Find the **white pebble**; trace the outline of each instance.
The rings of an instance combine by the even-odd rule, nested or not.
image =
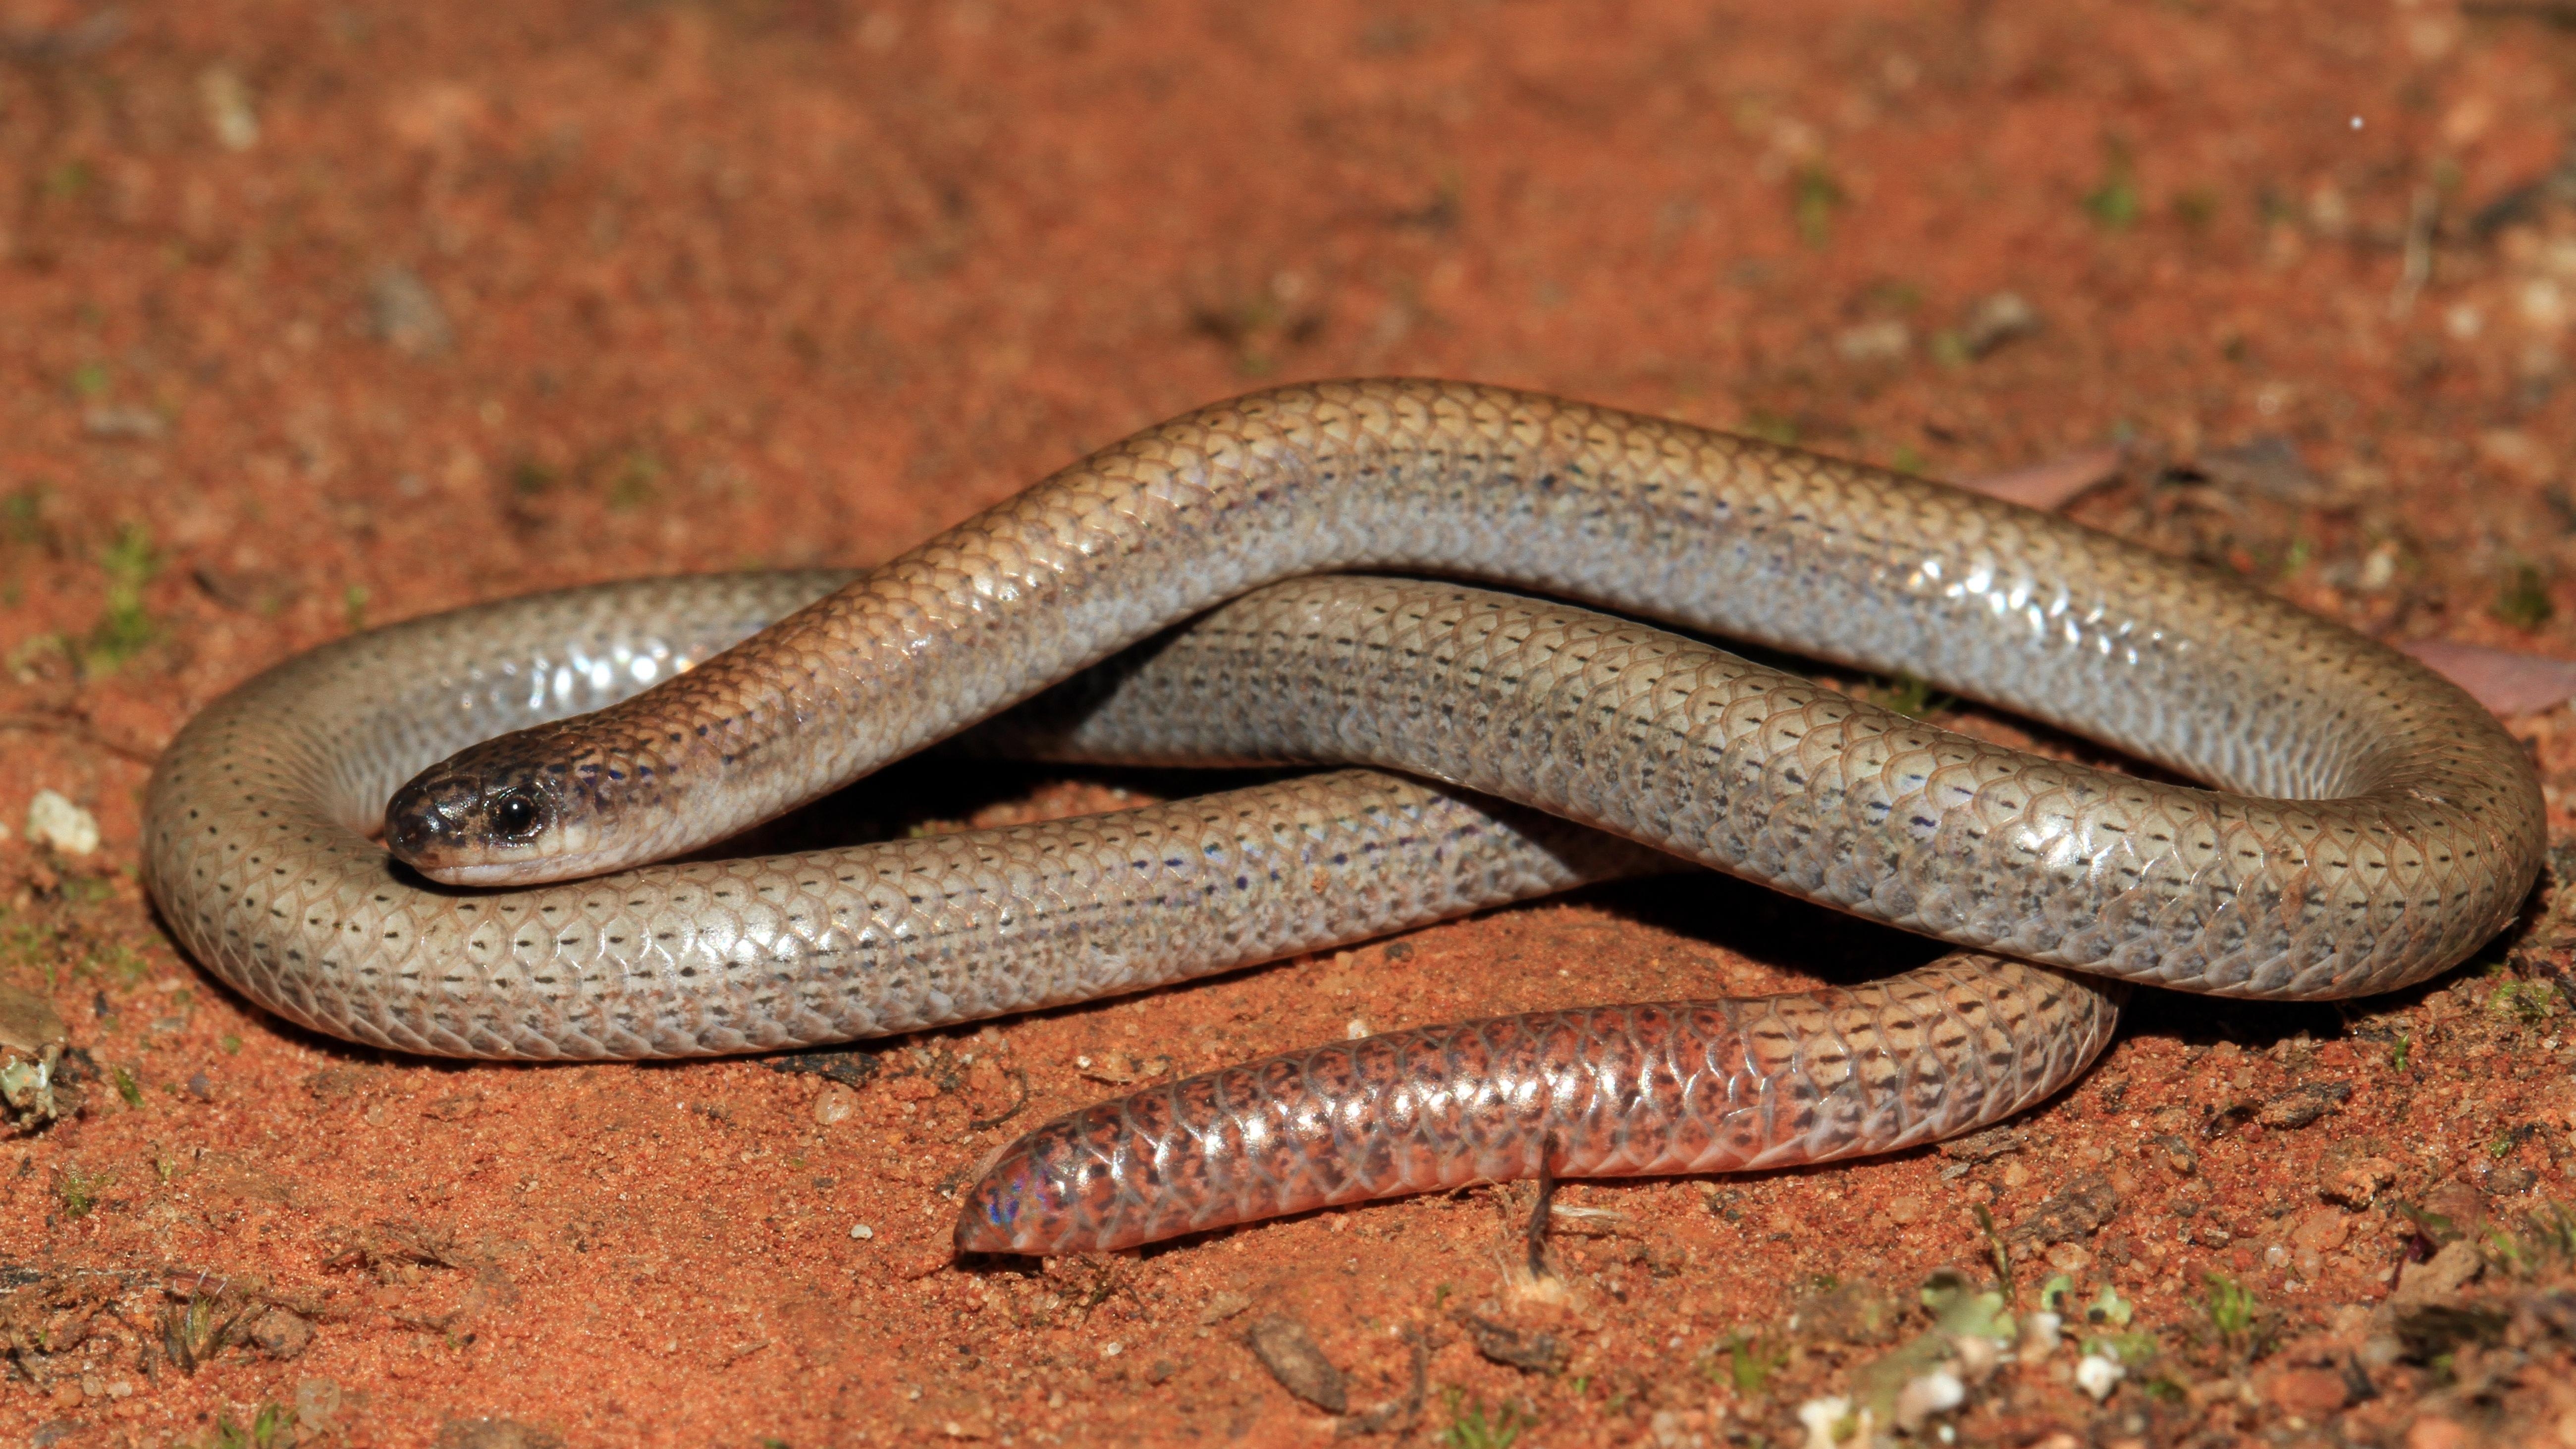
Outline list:
[[[2088,1354],[2079,1361],[2074,1374],[2076,1384],[2097,1401],[2105,1400],[2125,1375],[2124,1367],[2112,1359],[2098,1354]]]
[[[854,1224],[851,1228],[849,1235],[852,1239],[864,1241],[874,1238],[874,1231],[872,1226],[863,1222]]]
[[[1123,1344],[1118,1341],[1111,1341],[1102,1346],[1101,1352],[1103,1357],[1115,1357],[1123,1352]]]
[[[858,1100],[857,1094],[845,1085],[838,1082],[828,1083],[815,1100],[812,1110],[813,1119],[820,1125],[830,1126],[845,1120],[855,1114]]]
[[[1809,1400],[1798,1407],[1797,1417],[1807,1431],[1805,1449],[1837,1449],[1838,1443],[1833,1430],[1851,1411],[1848,1397],[1834,1396]]]
[[[1908,1381],[1900,1390],[1894,1403],[1894,1419],[1899,1428],[1908,1433],[1916,1432],[1928,1416],[1958,1407],[1966,1398],[1965,1386],[1959,1377],[1946,1370],[1936,1370]]]
[[[29,804],[26,831],[29,842],[36,845],[51,844],[67,855],[87,856],[99,846],[99,829],[94,816],[57,792],[48,789],[37,791]]]
[[[1355,1017],[1345,1024],[1346,1039],[1357,1040],[1373,1035],[1369,1025],[1363,1018]]]

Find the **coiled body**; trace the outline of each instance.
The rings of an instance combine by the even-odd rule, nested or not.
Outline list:
[[[1387,579],[1305,579],[1256,592],[1087,680],[994,736],[1057,757],[1368,763],[1455,783],[1876,919],[2054,966],[2226,994],[2321,997],[2387,989],[2453,964],[2509,919],[2538,868],[2542,806],[2528,762],[2476,703],[2411,661],[2221,577],[2039,515],[1920,482],[1665,422],[1495,389],[1396,381],[1274,390],[1142,433],[803,609],[747,649],[706,656],[824,589],[825,580],[647,585],[418,624],[288,666],[190,725],[154,777],[146,864],[164,909],[202,960],[297,1020],[411,1049],[486,1055],[638,1055],[763,1049],[1069,1000],[1365,935],[1647,864],[1631,848],[1389,777],[1347,773],[1134,816],[781,861],[666,867],[500,896],[445,892],[394,873],[354,829],[396,779],[473,737],[610,704],[604,712],[473,748],[403,792],[431,867],[543,875],[687,847],[777,813],[1247,588],[1321,568],[1402,566],[1493,577],[1933,683],[2049,720],[2240,793],[2173,787],[2041,760],[1927,727],[1672,635],[1555,604]],[[1309,1206],[1507,1174],[1702,1170],[1879,1151],[1997,1117],[2055,1089],[2107,1038],[2113,1001],[2095,986],[2027,966],[1954,958],[1887,986],[1758,1004],[1678,1004],[1443,1028],[1236,1069],[1065,1118],[1004,1153],[960,1219],[961,1247],[1019,1252],[1112,1246]],[[475,800],[544,789],[548,838],[468,860]]]

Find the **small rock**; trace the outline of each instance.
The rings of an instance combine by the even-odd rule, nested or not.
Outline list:
[[[1969,308],[1960,330],[1960,345],[1970,358],[1982,358],[2011,341],[2036,333],[2043,326],[2043,319],[2027,300],[2013,291],[2001,291],[1980,299]]]
[[[1797,1418],[1806,1431],[1805,1449],[1837,1449],[1843,1441],[1837,1438],[1835,1430],[1851,1413],[1851,1403],[1847,1397],[1833,1396],[1809,1400],[1801,1404],[1797,1411]]]
[[[326,1378],[309,1378],[297,1382],[294,1395],[298,1426],[306,1432],[318,1434],[328,1429],[342,1404],[342,1391],[336,1381]]]
[[[25,833],[30,844],[51,846],[70,856],[86,856],[97,850],[100,840],[98,825],[94,816],[62,795],[49,789],[40,789],[30,800]]]
[[[1561,1371],[1569,1355],[1566,1346],[1553,1335],[1542,1330],[1525,1330],[1470,1314],[1459,1317],[1477,1351],[1488,1360],[1527,1372],[1554,1373]]]
[[[1283,1314],[1271,1314],[1255,1322],[1246,1333],[1247,1347],[1288,1393],[1335,1416],[1346,1412],[1348,1404],[1347,1389],[1340,1370],[1326,1357],[1310,1331],[1301,1321]]]
[[[1936,1370],[1907,1381],[1896,1396],[1892,1415],[1899,1429],[1910,1434],[1920,1429],[1924,1421],[1933,1414],[1945,1412],[1962,1404],[1966,1397],[1966,1387],[1956,1375],[1946,1370]]]
[[[2098,1354],[2088,1354],[2079,1361],[2073,1374],[2078,1387],[2098,1402],[2107,1398],[2125,1376],[2125,1368],[2115,1360]]]
[[[1790,1305],[1799,1333],[1817,1340],[1856,1344],[1879,1344],[1891,1341],[1905,1318],[1909,1306],[1865,1280],[1839,1284],[1800,1295]]]
[[[167,433],[167,421],[152,408],[130,405],[110,405],[90,408],[83,414],[83,429],[90,437],[112,441],[156,441]]]
[[[2337,1108],[2352,1095],[2352,1085],[2344,1080],[2301,1083],[2269,1100],[2256,1112],[2256,1121],[2268,1128],[2288,1131],[2305,1127]]]
[[[563,1441],[559,1435],[547,1429],[503,1418],[450,1419],[441,1425],[434,1440],[434,1449],[562,1449]]]
[[[2386,1158],[2374,1156],[2332,1163],[2319,1189],[2320,1195],[2355,1211],[2366,1209],[2375,1202],[2377,1192],[2386,1188],[2396,1179],[2396,1165]]]
[[[1890,1222],[1901,1226],[1914,1224],[1922,1220],[1925,1214],[1926,1206],[1922,1198],[1910,1195],[1897,1197],[1888,1201],[1883,1210],[1885,1218]]]
[[[2557,460],[2552,449],[2529,432],[2510,428],[2496,428],[2480,433],[2477,449],[2484,460],[2515,476],[2523,483],[2536,487],[2551,482],[2557,470]]]
[[[2465,1428],[2455,1421],[2435,1415],[2426,1415],[2417,1419],[2409,1429],[2404,1440],[2405,1449],[2464,1449],[2472,1442]]]
[[[2060,1243],[2091,1234],[2111,1219],[2119,1207],[2118,1193],[2104,1174],[2089,1173],[2079,1177],[2038,1206],[2007,1230],[2003,1237],[2009,1245],[2023,1249]]]
[[[2343,1408],[2347,1398],[2347,1386],[2343,1375],[2333,1369],[2288,1369],[2274,1375],[2264,1386],[2264,1396],[2277,1409],[2317,1423]]]
[[[866,1241],[872,1240],[875,1235],[872,1225],[863,1222],[853,1224],[848,1234],[853,1240]]]
[[[1912,332],[1902,320],[1884,319],[1854,326],[1843,331],[1835,339],[1835,350],[1847,361],[1858,363],[1888,362],[1901,359],[1911,350]]]
[[[378,272],[368,286],[367,318],[370,334],[405,354],[419,359],[443,354],[453,346],[453,329],[435,292],[417,274],[405,268],[395,267]]]
[[[1941,1143],[1936,1150],[1943,1156],[1952,1160],[1974,1164],[1981,1164],[2021,1150],[2021,1140],[2010,1127],[1998,1126]]]
[[[1649,1441],[1659,1449],[1703,1449],[1708,1439],[1699,1430],[1706,1420],[1703,1412],[1662,1409],[1653,1414],[1648,1423]]]
[[[2302,1250],[2324,1253],[2339,1250],[2349,1240],[2350,1226],[2346,1214],[2333,1208],[2322,1208],[2310,1212],[2301,1218],[2290,1234],[2293,1245]]]
[[[2423,1204],[2424,1211],[2445,1220],[2451,1229],[2463,1237],[2474,1238],[2481,1237],[2492,1215],[2485,1196],[2475,1185],[2463,1180],[2455,1179],[2441,1185],[2428,1194]]]
[[[812,1111],[813,1118],[818,1125],[831,1126],[848,1119],[857,1111],[858,1101],[857,1094],[841,1083],[829,1082],[815,1100]]]
[[[1220,1291],[1210,1297],[1197,1316],[1200,1326],[1210,1326],[1240,1314],[1251,1306],[1251,1299],[1245,1294],[1229,1291]]]
[[[2465,1239],[2447,1244],[2424,1262],[2403,1265],[2397,1283],[2380,1310],[2388,1316],[2398,1309],[2450,1296],[2477,1278],[2485,1265],[2475,1243]]]
[[[2240,495],[2250,494],[2292,504],[2309,505],[2331,500],[2334,490],[2309,470],[2289,438],[2268,434],[2233,447],[2204,452],[2196,461],[2197,469],[2223,490]]]
[[[2167,1166],[2179,1176],[2192,1176],[2196,1171],[2197,1157],[2187,1140],[2179,1135],[2165,1134],[2154,1140]]]
[[[66,1056],[67,1029],[49,1001],[0,982],[0,1115],[22,1130],[32,1130],[79,1110],[80,1094],[69,1087],[88,1055],[76,1050]]]
[[[272,1307],[252,1324],[249,1331],[250,1341],[264,1352],[281,1361],[297,1358],[310,1346],[313,1336],[312,1326],[302,1317],[286,1309]]]
[[[2484,1186],[2491,1195],[2507,1197],[2518,1196],[2530,1191],[2538,1183],[2538,1176],[2533,1170],[2516,1165],[2495,1167],[2483,1175]]]
[[[49,1000],[5,983],[0,983],[0,1048],[33,1055],[69,1043],[68,1028]]]
[[[260,136],[260,128],[250,91],[240,76],[227,67],[215,66],[199,75],[199,93],[210,126],[220,144],[232,152],[246,151],[256,145]]]

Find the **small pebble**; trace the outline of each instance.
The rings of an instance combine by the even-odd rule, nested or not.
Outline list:
[[[846,1120],[856,1112],[858,1095],[843,1083],[834,1082],[828,1084],[815,1100],[812,1111],[814,1120],[820,1125],[830,1126]]]
[[[400,352],[417,358],[445,354],[454,344],[454,331],[438,295],[418,274],[399,266],[380,270],[367,287],[367,322],[370,333]]]
[[[866,1223],[857,1223],[852,1226],[849,1234],[852,1239],[864,1241],[871,1240],[874,1236],[874,1231],[872,1226]]]
[[[220,144],[230,151],[240,152],[254,148],[260,137],[260,126],[251,92],[237,73],[226,67],[217,66],[203,71],[199,77],[199,92],[209,124]]]
[[[1796,1416],[1807,1432],[1804,1449],[1837,1449],[1842,1442],[1835,1434],[1836,1426],[1850,1413],[1851,1407],[1848,1397],[1832,1396],[1809,1400],[1799,1406]]]
[[[56,791],[38,790],[30,801],[26,829],[28,841],[36,845],[50,844],[69,856],[87,856],[98,848],[100,837],[95,817]]]
[[[2077,1365],[2074,1373],[2076,1384],[2097,1401],[2104,1400],[2125,1376],[2125,1368],[2112,1359],[2096,1354],[2087,1354]]]
[[[1966,1400],[1965,1386],[1956,1375],[1946,1370],[1936,1370],[1908,1381],[1899,1392],[1894,1406],[1894,1417],[1899,1428],[1909,1433],[1917,1431],[1929,1416],[1958,1407]]]
[[[1883,319],[1857,325],[1844,330],[1835,337],[1835,348],[1845,360],[1857,363],[1894,361],[1903,358],[1912,346],[1912,332],[1902,320]]]

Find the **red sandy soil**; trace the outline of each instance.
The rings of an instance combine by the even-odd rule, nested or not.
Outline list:
[[[1978,1375],[1919,1441],[2080,1446],[2204,1443],[2576,1444],[2567,1247],[2521,1225],[2576,1194],[2567,936],[2546,887],[2524,927],[2433,988],[2334,1008],[2146,1000],[2090,1079],[1977,1147],[1752,1179],[1568,1185],[1546,1289],[1512,1274],[1526,1187],[1334,1211],[1103,1260],[960,1269],[945,1254],[954,1187],[997,1140],[1127,1082],[1338,1036],[1492,1011],[1849,979],[1921,960],[1926,946],[1707,880],[1599,891],[1125,1002],[866,1046],[844,1085],[760,1061],[535,1069],[413,1060],[349,1048],[269,1019],[177,954],[135,885],[138,794],[154,751],[192,711],[262,666],[359,626],[541,586],[683,569],[876,561],[1132,428],[1269,379],[1403,371],[1532,385],[1960,478],[2120,443],[2129,463],[2076,517],[2224,564],[2367,632],[2576,654],[2568,328],[2576,313],[2576,180],[2553,180],[2576,101],[2576,38],[2542,3],[2022,0],[1764,4],[664,3],[83,5],[5,0],[0,34],[0,980],[52,1002],[91,1076],[66,1119],[0,1139],[0,1442],[66,1446],[1323,1442],[1316,1353],[1347,1378],[1344,1430],[1439,1444],[1801,1444],[1800,1404],[1869,1393],[1871,1366],[1926,1329],[1917,1290],[1937,1267],[1994,1280],[1999,1233],[2022,1311],[2061,1273],[2121,1349],[2128,1377],[2099,1402],[2073,1385],[2074,1344]],[[40,788],[94,811],[104,843],[87,857],[27,844],[24,811]],[[999,803],[915,782],[934,816],[1075,808],[1102,791],[1042,779]],[[2557,712],[2523,717],[2562,829],[2576,733]],[[2037,326],[1985,327],[2008,290]]]

